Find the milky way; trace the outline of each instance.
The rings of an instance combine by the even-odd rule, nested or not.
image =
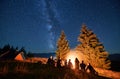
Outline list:
[[[104,44],[105,50],[106,50],[111,53],[120,53],[120,30],[119,32],[120,26],[120,1],[118,0],[0,0],[0,48],[1,48],[6,44],[10,43],[9,44],[15,47],[18,46],[20,49],[23,45],[27,51],[29,51],[37,53],[41,53],[52,52],[56,50],[56,42],[60,35],[61,29],[65,32],[67,39],[69,42],[70,48],[75,48],[79,43],[78,41],[77,43],[77,38],[80,33],[81,25],[84,23],[96,34],[100,41]]]
[[[61,31],[59,18],[57,18],[57,10],[55,9],[54,2],[53,4],[51,0],[44,0],[42,1],[43,5],[43,14],[46,21],[46,27],[48,31],[48,35],[49,33],[48,37],[48,41],[49,45],[48,43],[50,49],[53,50],[55,49],[56,45],[56,41],[59,35],[60,30]]]

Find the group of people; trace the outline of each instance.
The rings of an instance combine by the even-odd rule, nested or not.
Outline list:
[[[86,72],[88,69],[89,71],[89,72],[93,74],[97,74],[97,73],[90,63],[87,65],[86,65],[83,60],[81,64],[80,62],[80,67],[81,71]],[[79,69],[78,59],[76,57],[75,62],[75,69]]]
[[[97,73],[90,63],[87,65],[83,62],[85,61],[82,61],[81,64],[77,58],[75,60],[75,69],[77,70],[81,70],[83,72],[87,72],[85,71],[89,70],[89,72],[93,74],[97,74]]]
[[[80,70],[84,72],[86,72],[88,69],[90,73],[95,74],[96,74],[96,72],[93,67],[92,67],[90,63],[87,65],[83,62],[85,61],[83,61],[80,63],[77,57],[75,60],[75,70]],[[47,63],[49,66],[54,67],[61,68],[62,66],[61,67],[62,63],[60,58],[56,59],[58,60],[53,60],[53,59],[52,55],[48,60]],[[73,69],[73,65],[71,61],[71,59],[69,59],[68,63],[66,59],[64,62],[64,67],[68,68]]]

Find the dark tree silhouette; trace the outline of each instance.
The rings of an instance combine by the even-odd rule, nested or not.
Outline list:
[[[9,44],[5,45],[2,49],[2,52],[5,52],[10,50],[10,45]]]
[[[34,54],[30,52],[28,52],[27,55],[27,57],[34,57]]]
[[[27,57],[27,53],[25,49],[25,47],[22,47],[19,51],[19,52],[23,52],[24,56]]]
[[[0,59],[3,60],[14,60],[15,57],[21,52],[25,53],[24,56],[25,54],[25,59],[26,57],[26,52],[24,48],[22,47],[19,51],[17,46],[16,48],[12,46],[11,46],[8,44],[4,46],[0,51]]]

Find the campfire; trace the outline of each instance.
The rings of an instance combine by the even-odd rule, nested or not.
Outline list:
[[[83,58],[81,53],[80,52],[78,53],[77,51],[73,50],[71,50],[68,54],[66,58],[68,63],[69,60],[70,58],[73,65],[73,68],[75,68],[75,58],[79,58],[77,59],[81,62]]]

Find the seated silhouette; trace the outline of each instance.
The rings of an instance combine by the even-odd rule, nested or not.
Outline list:
[[[54,61],[52,56],[50,56],[49,60],[48,58],[47,64],[52,67],[56,66],[55,65]]]
[[[93,74],[98,74],[95,70],[91,65],[90,62],[86,69],[87,71],[89,68],[90,73]]]

